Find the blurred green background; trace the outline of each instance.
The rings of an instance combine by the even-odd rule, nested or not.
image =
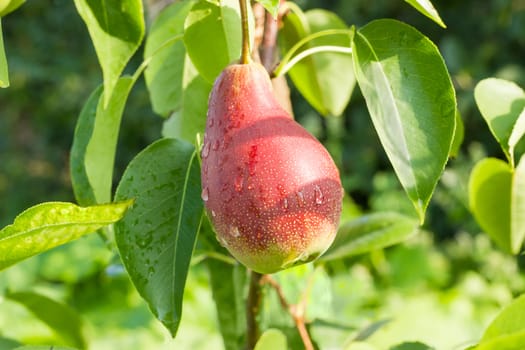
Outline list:
[[[386,318],[393,320],[373,336],[371,342],[382,348],[403,340],[424,340],[440,349],[453,349],[474,342],[500,307],[525,290],[525,281],[520,260],[500,253],[480,230],[468,210],[466,186],[474,162],[487,155],[504,158],[474,103],[473,88],[480,79],[495,76],[511,80],[525,87],[525,0],[446,0],[434,2],[448,28],[444,30],[400,0],[297,0],[302,9],[323,8],[336,12],[349,25],[361,26],[376,18],[396,18],[414,26],[436,43],[444,57],[457,92],[459,110],[465,125],[464,142],[457,157],[450,161],[431,203],[422,234],[405,244],[330,267],[325,283],[332,292],[327,302],[333,316],[358,326]],[[10,88],[0,90],[0,227],[9,224],[23,209],[44,201],[74,201],[69,177],[68,158],[77,116],[90,93],[102,81],[101,73],[86,29],[70,0],[29,0],[22,7],[2,20],[11,81]],[[118,261],[94,235],[27,261],[0,273],[0,286],[5,290],[36,290],[72,305],[86,321],[87,336],[93,349],[115,348],[158,349],[176,346],[200,349],[220,342],[205,271],[198,265],[192,269],[186,296],[184,317],[178,339],[171,342],[131,286]],[[357,88],[342,118],[323,119],[292,89],[293,104],[296,118],[323,141],[339,162],[345,187],[362,211],[394,210],[413,215],[413,210],[398,182],[374,131],[363,99]],[[134,155],[159,136],[163,120],[152,112],[142,78],[133,90],[125,110],[117,157],[116,182]],[[19,306],[0,300],[0,336],[39,342],[58,338]],[[329,334],[333,342],[322,345],[335,348],[348,338],[348,333],[340,332],[335,335],[318,326],[317,335]],[[140,51],[130,64],[130,73],[141,63]],[[4,315],[18,314],[15,321]]]

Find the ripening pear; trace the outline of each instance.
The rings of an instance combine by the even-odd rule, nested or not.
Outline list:
[[[338,170],[326,149],[279,105],[274,96],[269,75],[259,63],[231,64],[224,69],[215,82],[210,95],[204,140],[201,153],[202,163],[202,197],[209,217],[216,231],[218,240],[239,261],[249,268],[260,273],[270,273],[313,260],[322,254],[333,242],[339,223],[343,193]]]

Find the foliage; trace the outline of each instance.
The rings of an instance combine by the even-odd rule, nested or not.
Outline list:
[[[520,348],[522,342],[521,297],[511,304],[481,333],[500,308],[525,289],[525,281],[512,254],[520,253],[525,235],[523,220],[523,101],[523,75],[517,50],[508,49],[523,46],[524,18],[505,2],[439,4],[439,13],[429,1],[325,2],[313,0],[287,4],[276,1],[259,1],[276,18],[280,8],[290,6],[278,33],[280,62],[273,75],[290,77],[295,117],[325,144],[338,163],[347,194],[339,235],[333,247],[317,263],[284,271],[262,282],[263,301],[259,319],[263,332],[256,348],[302,348],[296,310],[302,311],[308,332],[318,348],[375,349],[417,349],[473,346],[480,349]],[[0,132],[0,207],[0,224],[14,223],[0,231],[0,246],[11,267],[0,274],[4,296],[0,326],[4,348],[38,348],[45,345],[97,349],[121,347],[148,348],[242,348],[246,340],[245,299],[249,281],[246,271],[218,243],[201,207],[198,152],[205,122],[207,97],[217,73],[239,56],[241,36],[238,1],[182,1],[166,7],[152,22],[145,21],[142,1],[130,0],[103,5],[89,0],[59,1],[51,5],[27,3],[12,13],[23,1],[12,0],[1,4],[0,79],[3,110]],[[473,24],[487,41],[482,43],[464,35],[473,32],[462,27]],[[33,206],[14,220],[15,214],[45,197],[58,201]],[[464,16],[470,5],[479,7],[481,17]],[[76,240],[24,261],[19,260],[80,237]],[[508,79],[483,79],[474,90],[474,81],[497,74]],[[473,218],[498,246],[492,246]],[[434,335],[445,332],[451,336],[442,340]],[[250,32],[250,41],[256,43],[257,32]],[[475,103],[489,127],[482,124]],[[37,44],[26,45],[25,34]],[[41,31],[50,22],[51,34]]]
[[[525,161],[523,157],[515,166],[515,148],[525,133],[525,94],[522,89],[511,82],[492,78],[483,80],[477,84],[475,91],[475,97],[482,114],[495,138],[501,146],[503,153],[507,156],[508,163],[498,159],[490,158],[481,160],[472,171],[469,185],[470,203],[473,213],[480,224],[493,239],[505,250],[510,253],[517,254],[521,249],[525,235],[525,221],[522,213],[525,208]],[[518,151],[518,159],[522,153]]]

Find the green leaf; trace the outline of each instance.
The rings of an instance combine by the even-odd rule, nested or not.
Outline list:
[[[476,86],[474,92],[474,96],[478,107],[489,128],[501,147],[510,162],[512,167],[514,167],[514,147],[525,132],[525,111],[525,93],[519,86],[512,82],[500,79],[492,78],[481,80]]]
[[[522,350],[525,343],[525,331],[521,331],[507,335],[503,335],[496,338],[491,339],[480,344],[471,350]]]
[[[94,46],[102,71],[104,79],[104,106],[108,105],[114,89],[120,76],[128,62],[140,45],[144,36],[145,29],[142,0],[101,1],[97,0],[74,0],[78,12],[86,24]]]
[[[328,52],[324,52],[309,56],[298,62],[289,70],[289,74],[294,84],[307,101],[322,115],[338,115],[342,114],[350,99],[355,83],[354,71],[352,65],[352,58],[350,54]],[[313,39],[307,42],[297,53],[320,46],[351,47],[350,30],[344,22],[333,12],[319,9],[315,9],[306,12],[303,16],[293,13],[288,14],[284,20],[284,24],[281,30],[281,50],[284,54],[300,41],[315,33],[333,29],[347,30]]]
[[[458,154],[461,146],[464,139],[464,124],[460,114],[458,110],[456,110],[456,119],[455,117],[456,124],[453,141],[452,144],[449,154],[450,157],[456,157]]]
[[[438,12],[437,11],[434,7],[430,0],[404,0],[416,9],[421,13],[429,18],[435,22],[439,25],[444,28],[446,28],[446,26],[440,17]]]
[[[501,311],[487,328],[481,339],[480,344],[473,349],[480,350],[501,350],[522,349],[525,342],[525,295],[522,295],[514,300],[511,304],[507,306]]]
[[[255,346],[254,350],[264,350],[268,349],[277,350],[288,350],[287,339],[284,333],[277,329],[268,329],[261,335]]]
[[[0,349],[5,350],[12,350],[16,348],[21,346],[21,344],[17,341],[12,339],[1,337],[0,338]]]
[[[89,205],[97,203],[93,187],[90,182],[87,173],[85,162],[86,151],[91,139],[95,123],[98,103],[101,98],[104,86],[100,85],[91,94],[81,110],[76,126],[70,154],[70,170],[72,185],[76,200],[81,205]]]
[[[344,350],[377,350],[377,348],[367,343],[358,341],[352,341],[349,345],[344,348]]]
[[[511,194],[511,221],[510,225],[511,231],[511,239],[510,237],[512,252],[517,254],[521,249],[525,236],[525,160],[525,156],[522,156],[514,172],[512,181]]]
[[[395,20],[383,19],[371,22],[356,33],[353,45],[353,55],[357,81],[364,96],[376,131],[399,179],[418,214],[421,222],[423,222],[426,209],[435,187],[444,169],[452,144],[455,127],[456,103],[454,89],[443,60],[437,48],[429,39],[412,27]]]
[[[331,247],[327,251],[319,260],[326,261],[343,258],[384,248],[401,242],[416,233],[418,225],[417,220],[394,212],[385,212],[366,215],[341,225],[335,240]]]
[[[154,314],[174,336],[179,326],[182,309],[182,299],[187,275],[203,211],[203,206],[201,198],[200,171],[195,148],[189,143],[172,139],[162,139],[149,146],[135,157],[128,166],[117,189],[116,199],[135,198],[135,204],[124,219],[115,226],[116,241],[124,264],[135,286]]]
[[[394,346],[389,349],[391,350],[431,350],[435,349],[423,343],[419,342],[405,342]]]
[[[144,55],[145,59],[151,58],[151,59],[144,73],[147,86],[151,97],[151,101],[154,111],[162,116],[166,116],[173,111],[181,107],[182,95],[182,82],[185,64],[186,49],[182,40],[182,36],[184,31],[184,21],[195,1],[185,1],[183,2],[177,2],[169,6],[162,11],[153,23],[147,38],[146,42]]]
[[[505,162],[501,160],[493,158],[486,158],[477,163],[470,176],[469,185],[469,201],[471,210],[480,226],[501,248],[507,252],[514,252],[511,242],[511,190],[513,173],[509,165]]]
[[[133,201],[87,207],[80,207],[70,203],[54,202],[43,203],[32,207],[21,213],[15,220],[13,224],[5,227],[0,232],[0,270],[1,270],[22,260],[78,238],[120,220]]]
[[[86,339],[83,334],[83,323],[79,315],[75,310],[68,306],[42,295],[31,292],[7,293],[5,297],[24,306],[33,314],[51,328],[63,340],[65,344],[81,349],[87,349]]]
[[[0,20],[0,88],[5,88],[9,86],[11,84],[9,83],[8,66],[5,51],[3,40],[2,26],[1,17]]]
[[[184,42],[187,52],[198,71],[209,83],[213,83],[215,79],[219,74],[227,65],[240,58],[241,46],[241,24],[237,0],[222,0],[220,4],[207,1],[201,1],[194,5],[188,15],[185,22]]]
[[[493,158],[484,159],[477,164],[472,171],[469,184],[469,199],[471,210],[482,229],[505,251],[514,254],[519,253],[525,238],[525,196],[525,156],[523,156],[514,171],[506,162]]]
[[[12,12],[18,8],[25,3],[25,0],[1,0],[0,3],[0,17],[3,17]]]
[[[257,0],[255,1],[259,3],[275,18],[276,18],[278,14],[280,0]]]
[[[246,333],[245,286],[247,281],[246,268],[239,264],[232,265],[225,262],[214,259],[207,259],[207,265],[210,275],[210,285],[217,310],[218,322],[221,333],[224,341],[225,349],[238,349],[243,347],[244,343],[244,337]]]
[[[46,345],[34,346],[28,345],[30,346],[26,346],[18,347],[12,350],[75,350],[75,349],[67,347],[50,345]]]
[[[100,86],[92,93],[80,114],[76,128],[70,158],[70,168],[74,193],[79,204],[88,205],[111,202],[114,162],[122,116],[127,99],[135,80],[130,77],[122,77],[118,81],[109,104],[105,108],[102,97],[102,86]]]
[[[515,123],[508,141],[509,149],[509,153],[510,153],[514,156],[515,151],[514,153],[515,148],[518,143],[523,137],[525,134],[525,107],[521,112],[517,119]]]
[[[355,337],[354,340],[359,341],[363,341],[368,339],[369,338],[379,330],[391,322],[391,319],[382,319],[372,323],[361,329]]]
[[[208,103],[208,99],[212,86],[199,74],[187,56],[184,68],[182,105],[180,110],[176,111],[164,124],[163,131],[163,137],[179,138],[192,143],[196,143],[196,134],[204,132],[205,127]]]

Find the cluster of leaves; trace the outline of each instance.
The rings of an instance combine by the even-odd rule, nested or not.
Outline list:
[[[513,254],[518,254],[521,250],[525,236],[525,219],[523,215],[525,208],[525,159],[519,145],[525,133],[525,92],[514,83],[502,79],[490,78],[478,83],[475,90],[475,96],[476,102],[494,137],[500,145],[508,162],[495,158],[486,158],[478,162],[472,172],[469,185],[470,204],[472,211],[480,225],[504,251]],[[520,159],[516,165],[515,158]]]
[[[180,324],[184,288],[192,257],[206,258],[222,334],[227,348],[238,348],[244,341],[244,291],[246,283],[246,270],[234,262],[217,243],[203,213],[199,183],[198,136],[204,127],[208,94],[215,78],[226,65],[238,58],[240,50],[240,19],[237,1],[184,1],[168,6],[154,21],[146,34],[141,1],[130,0],[102,5],[83,0],[75,0],[75,4],[90,33],[102,70],[104,81],[90,96],[80,114],[71,151],[71,176],[76,199],[81,208],[69,203],[47,203],[32,208],[21,214],[13,224],[0,231],[0,247],[10,252],[2,263],[3,267],[96,230],[112,244],[114,227],[108,225],[124,217],[114,226],[116,244],[123,263],[137,290],[148,303],[153,314],[175,335]],[[356,30],[348,26],[334,13],[321,10],[302,11],[290,4],[291,13],[285,18],[280,45],[283,59],[274,73],[280,75],[287,73],[304,98],[320,113],[327,116],[341,114],[348,103],[356,82],[366,100],[375,129],[399,179],[422,222],[431,196],[450,154],[454,154],[459,138],[454,91],[443,61],[435,45],[415,28],[396,20],[376,20]],[[113,195],[112,187],[117,141],[124,109],[131,90],[143,72],[145,77],[154,111],[165,118],[163,138],[148,146],[130,163]],[[397,243],[416,231],[417,222],[396,212],[356,216],[346,213],[337,240],[320,262],[320,266]],[[258,347],[265,348],[271,343],[284,348],[286,343],[282,332],[274,329],[262,336]],[[132,76],[122,75],[125,68],[145,39],[144,60]],[[406,1],[442,26],[442,22],[429,1]],[[8,86],[7,65],[2,44],[0,48],[0,82]],[[12,300],[23,300],[26,305],[34,305],[34,295],[17,295]],[[261,1],[271,13],[276,13],[278,1]],[[65,342],[78,348],[86,347],[78,337]],[[3,15],[23,2],[12,0]]]

